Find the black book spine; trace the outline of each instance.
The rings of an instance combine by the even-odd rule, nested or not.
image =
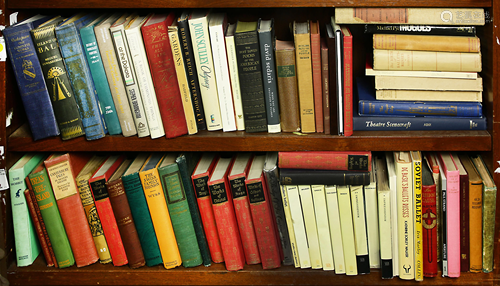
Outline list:
[[[292,169],[280,168],[280,181],[282,185],[370,185],[370,172],[348,171],[313,170],[305,169]]]
[[[419,25],[400,25],[378,24],[365,24],[365,33],[377,34],[407,34],[430,35],[440,35],[463,36],[476,36],[476,28],[473,26],[441,26]]]
[[[369,256],[368,254],[366,255],[356,255],[356,259],[357,267],[358,274],[369,274],[370,272],[370,265],[369,260]]]
[[[382,279],[392,279],[393,277],[393,270],[392,259],[382,259],[381,262],[381,271]]]

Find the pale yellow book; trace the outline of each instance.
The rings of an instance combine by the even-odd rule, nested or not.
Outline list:
[[[391,220],[392,216],[391,207],[391,190],[389,186],[389,180],[385,158],[377,158],[376,161],[377,170],[376,174],[377,180],[377,188],[378,212],[377,218],[378,220],[380,239],[379,238],[380,247],[381,271],[382,273],[392,264],[388,262],[394,263],[394,257],[392,249],[392,241],[395,239],[392,234],[391,228]]]
[[[294,261],[294,264],[295,268],[300,268],[300,261],[297,247],[296,242],[292,218],[288,196],[287,189],[285,185],[280,185],[281,195],[283,203],[284,210],[286,222],[288,230],[290,242],[290,246],[291,248]]]
[[[394,160],[394,156],[393,152],[385,152],[386,161],[387,169],[387,174],[389,182],[390,194],[391,223],[392,243],[393,270],[393,276],[399,276],[399,257],[398,228],[397,205],[397,181],[396,170]]]
[[[369,258],[370,264],[370,268],[380,268],[380,256],[379,233],[378,212],[377,185],[376,172],[377,168],[374,159],[372,159],[372,169],[370,173],[370,184],[363,186],[364,193],[365,199],[365,203],[366,215],[365,213],[368,240]]]
[[[312,195],[311,186],[309,185],[299,185],[298,187],[303,214],[305,229],[306,229],[307,241],[309,249],[309,253],[311,264],[312,269],[319,269],[323,268],[322,263],[320,247],[317,228]]]
[[[480,52],[480,41],[478,37],[453,36],[435,35],[419,35],[397,34],[373,34],[373,49],[396,50],[429,51],[462,52],[476,53]]]
[[[482,91],[441,91],[419,90],[376,90],[376,99],[381,100],[394,100],[427,101],[432,101],[475,102],[482,102]]]
[[[306,232],[300,199],[298,186],[294,185],[287,185],[286,188],[290,205],[291,216],[293,224],[293,226],[300,263],[300,268],[311,268],[311,263],[308,246],[308,242]]]
[[[429,78],[409,76],[405,77],[397,76],[375,76],[375,88],[378,90],[384,89],[395,90],[426,90],[459,91],[483,91],[483,79],[478,75],[477,78],[471,79],[440,78]]]
[[[330,235],[335,267],[335,274],[345,274],[345,270],[344,255],[342,238],[341,231],[340,219],[339,214],[337,194],[337,186],[332,185],[325,186],[326,199],[328,210],[328,218],[330,230]]]
[[[337,193],[339,213],[340,219],[341,231],[344,254],[344,258],[346,271],[346,275],[357,275],[356,248],[355,242],[353,222],[351,210],[350,188],[347,184],[342,186],[337,186]]]
[[[325,186],[323,185],[312,185],[311,187],[316,220],[317,229],[323,268],[323,270],[334,270],[334,263],[332,247],[331,242],[330,231],[326,201]]]
[[[368,249],[368,243],[367,230],[365,216],[365,205],[364,200],[363,185],[350,185],[352,217],[353,221],[356,254],[357,260],[358,270],[363,273],[364,272],[369,273],[370,264],[369,260]]]
[[[423,262],[424,264],[423,255],[423,239],[422,216],[422,156],[420,151],[410,151],[413,169],[413,179],[414,201],[414,245],[415,277],[415,281],[423,281],[424,275]]]

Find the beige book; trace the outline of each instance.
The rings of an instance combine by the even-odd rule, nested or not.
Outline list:
[[[344,258],[346,271],[346,275],[357,275],[356,248],[354,233],[353,220],[351,210],[350,187],[347,185],[337,186],[337,193],[339,213],[340,219],[341,231],[344,254]]]
[[[325,185],[312,185],[311,187],[316,220],[317,229],[323,267],[323,270],[334,270],[334,262],[331,242],[329,225],[326,201],[325,189]]]
[[[378,90],[385,89],[408,90],[431,90],[454,91],[483,91],[483,79],[478,75],[478,77],[474,79],[463,79],[441,78],[431,78],[415,77],[407,76],[409,77],[389,76],[375,76],[375,88]]]
[[[239,78],[237,58],[235,41],[234,40],[234,35],[236,28],[236,24],[232,23],[234,24],[229,24],[226,32],[225,39],[227,57],[233,100],[237,130],[245,130],[243,110]]]
[[[482,92],[478,91],[441,91],[419,90],[391,90],[376,90],[376,99],[381,100],[400,100],[423,101],[451,101],[458,102],[456,101],[465,102],[482,102]]]
[[[287,226],[289,235],[290,242],[290,246],[291,248],[294,261],[294,264],[295,268],[300,268],[300,261],[296,242],[292,218],[288,196],[287,189],[285,185],[280,185],[281,194],[285,216]]]
[[[341,232],[341,228],[339,211],[337,193],[337,186],[333,185],[327,185],[325,188],[327,206],[328,208],[328,218],[330,229],[330,235],[333,253],[334,258],[335,270],[335,274],[346,274],[344,256],[343,244]]]
[[[384,158],[377,158],[376,161],[377,192],[378,208],[378,216],[377,216],[379,228],[380,258],[383,261],[387,261],[392,260],[393,264],[394,262],[392,248],[392,242],[393,240],[391,222],[392,215],[391,210],[391,190],[389,186],[388,174],[387,169],[387,165]]]
[[[478,37],[439,36],[429,35],[417,35],[395,34],[373,34],[373,49],[392,50],[402,50],[425,51],[461,52],[476,53],[480,53],[480,41]]]
[[[311,261],[308,247],[308,243],[302,210],[298,186],[294,185],[287,185],[286,189],[288,196],[290,207],[291,216],[293,224],[293,226],[300,263],[300,268],[311,268]]]
[[[369,258],[370,264],[370,268],[380,268],[380,262],[379,225],[378,220],[377,187],[376,170],[375,160],[372,160],[372,169],[370,173],[370,184],[363,187],[365,199],[366,219],[366,224],[368,240]]]
[[[397,195],[396,186],[397,182],[394,158],[393,152],[385,152],[385,155],[387,167],[387,174],[389,183],[390,193],[390,202],[391,222],[392,244],[393,273],[393,276],[399,276],[399,246],[397,236],[398,238],[398,229],[397,206]]]
[[[303,214],[305,229],[306,229],[307,241],[309,249],[309,253],[311,264],[312,269],[320,269],[323,267],[322,264],[321,254],[317,229],[314,206],[312,195],[311,186],[309,185],[298,185],[299,190],[300,198]]]
[[[368,248],[368,243],[367,230],[365,217],[365,200],[362,185],[351,185],[350,188],[352,216],[354,232],[356,255],[358,257],[369,257]]]
[[[413,71],[443,71],[466,72],[481,72],[481,53],[460,53],[444,52],[422,51],[388,50],[373,50],[373,69],[378,70],[390,70]]]

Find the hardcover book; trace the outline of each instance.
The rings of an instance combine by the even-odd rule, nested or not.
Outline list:
[[[281,184],[290,185],[308,185],[312,184],[333,185],[368,185],[370,182],[370,173],[368,172],[351,171],[323,170],[297,169],[282,168],[280,171],[280,180]]]
[[[422,216],[423,242],[423,265],[424,277],[436,277],[438,273],[438,238],[437,236],[438,230],[437,221],[438,223],[437,202],[438,197],[435,180],[433,175],[427,158],[422,160]]]
[[[476,26],[444,26],[430,25],[392,24],[365,24],[364,31],[366,33],[389,34],[401,34],[424,35],[436,35],[459,36],[476,36]]]
[[[236,45],[234,39],[234,35],[236,28],[236,23],[228,24],[225,36],[226,51],[228,60],[228,65],[232,91],[235,114],[236,124],[237,130],[245,130],[243,110],[239,77],[238,70],[238,66],[236,50]]]
[[[313,81],[314,106],[315,110],[315,116],[316,132],[320,133],[324,132],[323,97],[323,88],[321,82],[322,78],[321,71],[322,67],[321,52],[320,29],[319,21],[309,21],[310,27],[311,54],[312,73]]]
[[[414,90],[388,89],[386,90],[376,90],[376,99],[381,100],[415,100],[415,99],[423,101],[439,101],[480,102],[482,101],[482,91],[453,91],[439,90],[435,91],[431,90]]]
[[[331,119],[330,88],[330,73],[331,69],[329,67],[329,50],[326,38],[322,37],[320,40],[321,54],[321,79],[322,93],[322,97],[323,105],[322,103],[323,113],[323,117],[324,131],[326,135],[331,134]]]
[[[470,263],[469,228],[469,178],[468,174],[457,153],[453,151],[452,156],[454,161],[459,171],[459,186],[460,212],[460,272],[469,272],[470,267]]]
[[[343,39],[342,43],[343,47],[343,71],[342,69],[343,77],[343,105],[344,113],[343,111],[344,121],[343,120],[344,127],[344,136],[351,136],[353,132],[353,95],[354,91],[353,78],[353,37],[348,27],[346,26],[341,26],[341,30]]]
[[[423,253],[424,251],[423,247],[424,239],[423,241],[422,204],[422,155],[420,151],[410,151],[410,156],[412,161],[413,179],[412,183],[413,185],[413,203],[414,209],[413,213],[414,225],[414,255],[415,281],[423,281],[424,275],[423,263],[424,263]]]
[[[424,51],[437,51],[452,52],[473,53],[477,53],[481,51],[480,46],[480,39],[477,37],[467,37],[445,36],[415,35],[382,34],[373,34],[373,49],[390,50],[401,50]]]
[[[379,238],[380,246],[379,245],[380,253],[380,266],[382,279],[393,279],[393,253],[392,248],[393,240],[392,221],[391,198],[391,190],[389,185],[388,166],[385,158],[381,157],[376,159],[376,179],[378,210],[378,220],[380,240]]]
[[[329,102],[330,106],[330,133],[336,135],[342,135],[343,131],[343,111],[342,107],[343,105],[342,101],[343,91],[342,79],[343,75],[342,70],[342,43],[343,39],[341,36],[340,26],[334,23],[328,23],[326,26],[326,39],[329,53],[328,56],[329,64],[329,74],[330,98]]]
[[[370,151],[294,151],[292,152],[279,152],[279,159],[278,163],[280,168],[301,169],[328,170],[355,171],[372,171],[372,155]]]
[[[476,78],[467,79],[457,78],[441,78],[435,77],[426,78],[414,76],[381,76],[375,76],[375,89],[391,89],[414,90],[438,90],[453,91],[451,90],[460,91],[483,91],[483,80],[478,74]]]

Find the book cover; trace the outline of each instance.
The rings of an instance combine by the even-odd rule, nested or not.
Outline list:
[[[344,136],[351,136],[353,132],[353,95],[354,91],[353,78],[353,37],[348,27],[346,26],[341,26],[341,30],[343,39],[343,71],[342,69],[343,77],[343,105],[344,113],[343,111],[344,121]]]
[[[238,69],[245,125],[246,132],[263,132],[268,131],[267,114],[263,82],[262,67],[258,34],[258,21],[249,22],[237,21],[234,36],[235,45],[237,57]]]
[[[437,206],[437,192],[435,180],[433,175],[427,158],[422,159],[422,218],[423,240],[423,270],[424,277],[436,277],[438,273],[438,236],[437,238],[438,229],[437,225],[438,221]]]
[[[414,76],[384,76],[380,75],[375,77],[375,89],[392,89],[415,90],[440,90],[453,91],[451,90],[460,91],[483,91],[483,80],[478,74],[476,78],[467,79],[457,78],[440,78],[436,77],[432,78],[426,78]]]
[[[433,35],[456,36],[476,36],[476,26],[458,26],[430,25],[392,24],[365,24],[364,33],[391,34],[400,34],[423,35]]]
[[[99,103],[101,107],[106,126],[110,135],[117,135],[122,133],[119,116],[116,109],[104,68],[103,62],[103,58],[99,49],[94,28],[98,24],[110,16],[109,14],[103,14],[80,28],[79,33],[82,42],[82,46],[85,52],[85,56],[88,64],[98,98]]]
[[[32,135],[34,141],[49,137],[56,136],[60,134],[58,125],[47,86],[44,79],[40,61],[37,56],[35,46],[29,32],[43,21],[47,20],[46,16],[37,15],[23,21],[5,28],[2,32],[4,36],[8,54],[23,104]]]
[[[281,128],[283,132],[295,132],[300,131],[300,117],[297,82],[295,55],[295,47],[293,41],[286,41],[276,40],[275,55],[276,53],[276,65],[279,102],[279,106],[280,110],[285,111],[280,114],[281,118]]]
[[[175,160],[177,156],[175,153],[167,153],[158,167],[158,171],[166,200],[168,209],[172,223],[172,225],[182,261],[183,267],[194,267],[199,265],[203,262],[193,224],[188,203],[186,197],[186,193],[182,183],[180,171],[178,165]]]
[[[280,171],[280,180],[281,184],[290,185],[306,185],[311,184],[334,185],[368,185],[370,182],[370,173],[368,172],[351,171],[323,170],[297,169],[282,168]]]
[[[368,249],[368,239],[367,235],[365,201],[363,190],[363,186],[355,185],[350,185],[350,193],[352,213],[352,217],[356,250],[356,262],[358,274],[366,274],[370,273],[370,263]]]
[[[288,196],[286,186],[280,184],[280,190],[282,201],[285,216],[287,229],[289,236],[290,248],[292,253],[293,263],[295,268],[300,268],[300,260],[298,254],[297,244],[294,230],[292,218]]]
[[[258,31],[260,54],[261,59],[260,62],[262,67],[263,85],[266,109],[268,128],[268,133],[277,133],[281,132],[279,101],[276,72],[275,56],[274,49],[275,51],[274,19],[267,20],[259,19],[258,24]]]
[[[334,270],[334,261],[331,238],[330,234],[330,230],[328,218],[328,211],[326,201],[325,185],[311,185],[311,189],[317,227],[318,237],[320,248],[321,257],[323,270]]]
[[[227,28],[225,36],[226,51],[227,55],[229,72],[235,113],[236,125],[238,131],[245,130],[243,110],[239,77],[238,70],[238,66],[236,50],[236,45],[234,39],[234,35],[236,28],[236,23],[230,23]]]
[[[371,160],[372,169],[370,172],[370,184],[366,186],[363,186],[363,190],[365,201],[365,212],[368,243],[369,254],[370,268],[381,268],[380,265],[381,260],[380,255],[380,244],[379,223],[377,187],[377,183],[376,168],[375,160]]]
[[[144,24],[141,29],[154,85],[160,111],[161,117],[167,138],[172,138],[183,135],[188,133],[188,129],[181,96],[177,79],[174,61],[168,33],[168,27],[172,24],[175,19],[175,14],[173,12],[166,14],[153,14]]]
[[[320,41],[321,55],[321,79],[322,93],[322,97],[323,105],[322,103],[323,113],[323,117],[324,131],[326,135],[331,134],[331,118],[330,111],[331,113],[330,94],[330,88],[329,75],[330,71],[329,64],[329,49],[327,43],[326,37],[321,37]]]
[[[312,196],[311,185],[298,185],[300,200],[302,208],[302,212],[303,216],[307,239],[307,244],[309,249],[309,253],[311,264],[311,269],[322,269],[323,267],[317,228],[314,206],[313,200]]]
[[[414,219],[414,255],[415,281],[423,281],[424,276],[423,261],[423,242],[424,244],[423,235],[422,208],[422,155],[420,151],[410,151],[411,161],[412,159],[413,181],[413,191],[414,199],[413,197],[414,209],[413,213]]]
[[[136,16],[131,19],[124,28],[124,32],[126,36],[126,40],[129,48],[131,65],[135,71],[137,83],[144,108],[145,115],[148,125],[151,138],[154,139],[164,136],[166,132],[160,113],[157,97],[153,83],[152,74],[149,66],[141,30],[142,27],[145,23],[152,15],[152,14],[145,16]]]
[[[223,126],[219,104],[217,86],[215,75],[213,60],[211,56],[212,54],[212,50],[210,44],[210,37],[208,23],[209,10],[205,9],[196,9],[189,16],[188,21],[192,44],[194,57],[198,76],[198,80],[200,84],[200,92],[204,109],[207,128],[210,131],[221,130]]]
[[[309,21],[310,27],[311,54],[312,73],[313,81],[313,91],[314,97],[316,132],[320,133],[324,133],[323,100],[323,88],[321,84],[322,77],[321,74],[322,67],[321,54],[321,45],[320,28],[319,21]]]
[[[342,68],[342,40],[340,28],[338,25],[333,22],[326,25],[326,38],[328,49],[328,58],[329,72],[328,80],[330,89],[329,90],[330,97],[329,101],[330,107],[330,133],[336,135],[341,135],[343,131],[343,124],[339,124],[343,121],[343,112],[341,100],[342,100],[342,75],[343,77]]]
[[[423,35],[414,35],[382,34],[373,34],[373,49],[392,50],[401,50],[424,51],[435,51],[454,52],[473,53],[477,53],[481,51],[480,46],[480,39],[476,37],[439,36]]]
[[[353,171],[371,171],[372,163],[372,155],[370,151],[295,151],[291,152],[279,152],[279,159],[278,163],[280,168],[301,169],[328,170]]]
[[[382,279],[393,279],[393,273],[393,241],[392,221],[391,198],[391,189],[389,185],[388,166],[385,158],[381,157],[376,159],[376,179],[378,210],[377,216],[379,228],[380,242],[379,251],[380,249],[380,266]]]
[[[341,232],[340,216],[339,211],[337,193],[337,185],[326,185],[325,188],[326,201],[328,210],[328,219],[330,230],[330,235],[334,260],[334,266],[336,274],[346,274],[344,255],[343,244]]]
[[[469,234],[469,178],[468,174],[457,153],[453,151],[452,156],[454,161],[459,171],[459,184],[460,214],[460,272],[469,272],[470,268],[470,257]]]
[[[301,203],[299,193],[299,189],[297,185],[287,185],[285,186],[288,199],[292,223],[293,225],[294,234],[296,242],[296,245],[300,268],[311,268],[311,263],[306,232],[303,215]]]
[[[339,213],[341,230],[342,242],[343,246],[345,267],[346,271],[346,275],[352,276],[358,274],[357,266],[356,249],[356,243],[354,232],[353,219],[351,210],[350,185],[337,185],[337,196]]]
[[[219,236],[226,269],[229,271],[235,271],[243,269],[245,262],[245,258],[243,249],[232,202],[232,198],[227,177],[227,175],[233,162],[231,158],[219,157],[216,162],[207,184],[210,192],[210,196],[212,204],[216,226]]]
[[[165,154],[159,153],[153,153],[148,158],[140,169],[139,174],[141,181],[156,235],[162,258],[164,267],[167,269],[171,269],[181,265],[182,261],[168,210],[164,193],[158,171],[158,167],[165,156]]]
[[[389,183],[390,193],[391,224],[392,244],[392,258],[393,272],[393,276],[399,276],[399,252],[398,231],[397,206],[397,179],[394,158],[393,152],[385,152],[385,156],[387,168],[387,174]]]
[[[132,216],[137,232],[145,260],[147,266],[154,266],[162,263],[162,259],[153,224],[139,175],[139,171],[149,156],[149,153],[140,153],[132,162],[129,167],[121,177]]]
[[[236,218],[238,225],[247,265],[256,264],[261,262],[257,240],[249,202],[247,190],[245,185],[245,181],[247,177],[253,157],[252,153],[238,153],[235,157],[234,162],[228,175],[229,186],[230,186]]]

